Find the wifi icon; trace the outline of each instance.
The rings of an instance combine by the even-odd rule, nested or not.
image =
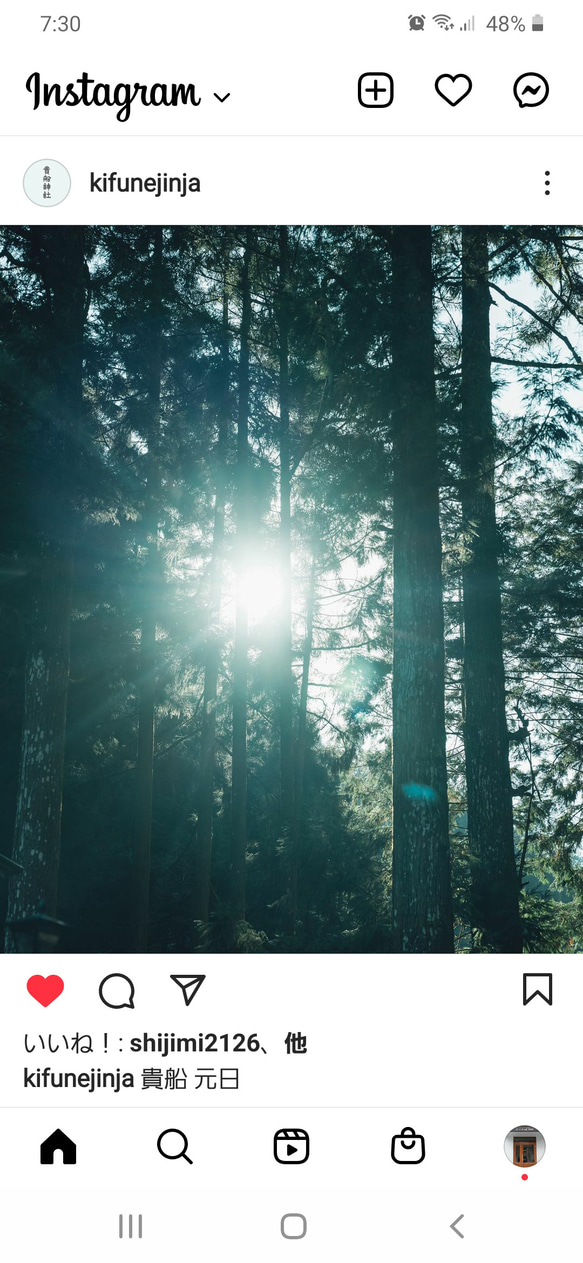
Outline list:
[[[443,30],[452,30],[454,27],[454,23],[449,15],[442,14],[434,15],[432,20]]]

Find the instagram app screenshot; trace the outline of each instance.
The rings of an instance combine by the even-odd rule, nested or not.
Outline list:
[[[415,1263],[572,1256],[580,1246],[578,1149],[583,929],[583,246],[579,64],[583,17],[567,3],[503,14],[483,5],[422,13],[372,0],[352,11],[325,0],[200,6],[96,3],[44,14],[28,0],[5,15],[0,88],[0,1093],[3,1254],[26,1263],[116,1259],[315,1263],[404,1258]]]

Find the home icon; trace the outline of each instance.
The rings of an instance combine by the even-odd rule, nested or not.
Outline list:
[[[54,1164],[54,1158],[55,1152],[60,1151],[62,1154],[62,1161],[63,1165],[72,1165],[76,1164],[76,1144],[59,1129],[57,1129],[40,1145],[40,1161],[42,1165]]]

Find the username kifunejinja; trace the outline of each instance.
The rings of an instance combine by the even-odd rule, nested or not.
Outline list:
[[[136,82],[111,84],[97,81],[84,72],[79,78],[64,85],[57,83],[44,83],[39,72],[33,72],[26,81],[26,90],[33,95],[33,110],[49,105],[74,107],[79,106],[118,107],[116,117],[119,122],[127,122],[130,117],[132,104],[137,100],[144,106],[158,106],[175,107],[181,105],[200,106],[202,97],[197,96],[194,84],[175,83],[169,84],[157,82],[151,85]]]
[[[132,1073],[128,1072],[123,1073],[118,1069],[112,1072],[104,1072],[100,1068],[81,1073],[69,1072],[56,1072],[47,1067],[30,1071],[25,1066],[24,1071],[24,1088],[74,1088],[79,1087],[87,1090],[91,1093],[100,1088],[110,1088],[117,1093],[123,1088],[134,1088],[134,1077]]]
[[[201,191],[201,183],[198,177],[188,176],[186,172],[179,176],[170,176],[165,172],[159,172],[154,176],[147,177],[129,176],[121,176],[115,171],[97,176],[92,171],[90,175],[90,193],[153,193],[157,198],[166,193],[177,193],[184,198],[188,192],[197,193]]]

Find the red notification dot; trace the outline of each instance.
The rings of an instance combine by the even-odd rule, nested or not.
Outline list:
[[[522,1173],[521,1179],[524,1181],[528,1180],[528,1176],[525,1172],[523,1175]]]

